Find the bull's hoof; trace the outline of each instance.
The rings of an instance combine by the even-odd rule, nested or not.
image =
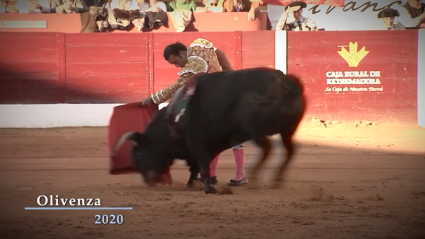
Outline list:
[[[189,180],[186,185],[188,189],[189,188],[194,188],[194,181],[196,180]]]
[[[215,188],[211,186],[204,189],[204,190],[206,194],[217,194],[219,191]]]
[[[203,183],[198,180],[192,180],[194,181],[189,181],[186,186],[187,186],[187,188],[195,190],[202,190],[204,188],[203,185],[204,187]]]
[[[210,178],[211,180],[211,184],[213,185],[217,185],[218,183],[218,181],[217,176],[214,176]],[[204,179],[203,178],[199,178],[197,179],[201,182],[204,182]]]

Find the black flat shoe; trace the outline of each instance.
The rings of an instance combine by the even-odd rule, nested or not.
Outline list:
[[[248,179],[247,178],[243,178],[243,179],[238,181],[231,179],[229,183],[227,184],[230,186],[239,186],[246,185],[248,183]]]
[[[217,176],[215,176],[211,177],[212,186],[213,185],[219,184],[218,183],[218,181]],[[204,182],[203,178],[198,178],[199,181],[203,183]]]

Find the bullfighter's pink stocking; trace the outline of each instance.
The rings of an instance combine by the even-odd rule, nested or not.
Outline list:
[[[234,179],[235,181],[239,181],[245,178],[244,168],[245,160],[244,148],[239,149],[234,147],[233,152],[235,160],[236,168],[236,176]]]
[[[210,165],[210,177],[212,177],[216,176],[216,173],[219,159],[220,155],[219,153],[211,162]]]

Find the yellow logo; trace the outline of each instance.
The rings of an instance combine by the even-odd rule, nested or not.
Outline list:
[[[354,43],[350,42],[349,47],[349,52],[343,47],[341,47],[341,51],[338,51],[338,52],[344,60],[346,60],[349,65],[349,67],[357,67],[362,59],[370,52],[368,51],[366,51],[364,46],[360,51],[357,51],[358,47],[358,46],[357,42]]]

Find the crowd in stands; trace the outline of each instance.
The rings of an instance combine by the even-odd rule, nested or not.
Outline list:
[[[168,23],[168,16],[170,16],[172,23],[178,32],[184,31],[187,26],[191,21],[193,12],[248,12],[248,20],[255,20],[255,13],[259,11],[260,1],[240,0],[204,0],[199,5],[193,0],[166,0],[170,2],[164,2],[156,0],[6,0],[0,0],[0,13],[79,13],[81,16],[82,28],[81,32],[102,32],[105,28],[125,30],[128,26],[132,24],[140,31],[145,27],[152,29],[156,27],[160,27]],[[425,27],[425,4],[418,0],[409,0],[395,9],[391,8],[386,8],[379,12],[377,17],[382,19],[382,30],[402,30],[408,28],[412,28]],[[286,6],[276,26],[277,31],[283,30],[290,31],[317,31],[321,29],[317,27],[316,20],[303,16],[303,9],[307,6],[305,2],[299,1],[294,1]],[[268,29],[272,28],[269,20],[268,25]]]
[[[249,0],[204,0],[199,5],[193,0],[169,0],[169,2],[165,2],[154,0],[6,0],[0,0],[0,13],[57,13],[62,14],[77,13],[81,15],[81,19],[82,27],[81,32],[102,32],[105,28],[126,30],[129,25],[133,24],[140,31],[146,27],[151,29],[168,24],[168,16],[170,16],[172,23],[178,32],[184,31],[187,25],[191,22],[193,12],[248,12],[248,20],[256,20],[255,12],[259,11],[259,3],[253,3]]]

